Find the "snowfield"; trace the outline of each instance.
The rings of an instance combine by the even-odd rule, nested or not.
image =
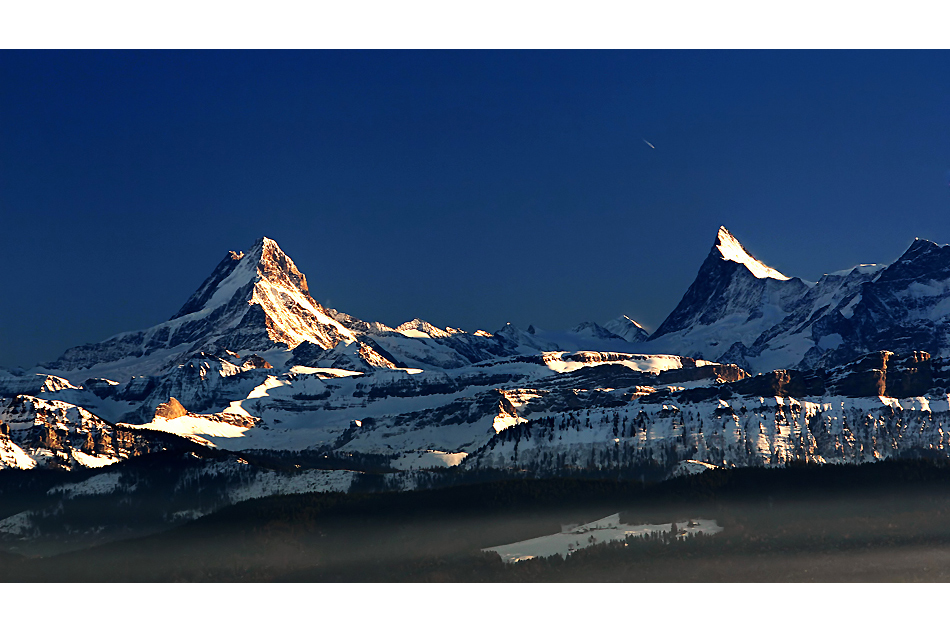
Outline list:
[[[0,533],[17,537],[25,537],[35,529],[31,517],[33,511],[27,510],[6,518],[0,521]]]
[[[336,470],[306,470],[299,473],[288,474],[276,472],[266,472],[258,473],[250,483],[229,490],[228,494],[231,503],[237,503],[245,500],[276,495],[329,492],[347,492],[356,474],[352,471]]]
[[[140,426],[144,428],[161,431],[187,437],[208,445],[214,445],[212,438],[238,438],[244,436],[248,429],[227,423],[190,416],[183,416],[169,420],[157,415],[152,422]]]
[[[431,468],[446,467],[457,466],[469,454],[464,452],[450,453],[436,450],[407,452],[391,462],[391,467],[401,470],[413,470]]]
[[[82,496],[90,496],[110,494],[118,490],[129,492],[135,490],[135,485],[124,486],[120,485],[121,473],[113,472],[95,475],[79,483],[57,485],[47,491],[47,495],[63,494],[67,499]]]
[[[622,541],[631,536],[646,536],[654,532],[670,532],[673,523],[629,525],[621,523],[618,513],[593,522],[578,526],[566,526],[560,533],[494,547],[486,548],[481,551],[498,553],[504,562],[513,563],[534,558],[558,555],[565,557],[579,550],[600,543]],[[722,531],[714,519],[693,519],[676,522],[678,538],[684,538],[690,534],[714,535]]]

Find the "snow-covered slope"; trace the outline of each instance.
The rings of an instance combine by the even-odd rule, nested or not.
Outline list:
[[[843,297],[813,325],[813,340],[841,341],[829,349],[816,349],[804,360],[811,366],[825,366],[840,363],[859,354],[881,349],[903,352],[922,350],[936,356],[950,356],[950,247],[917,238],[900,258],[877,273],[870,275],[849,294]]]
[[[452,327],[441,328],[418,318],[393,328],[378,322],[366,322],[344,313],[331,310],[327,312],[355,333],[360,341],[388,360],[393,366],[429,369],[451,369],[494,358],[505,357],[516,353],[515,346],[504,338],[481,330],[471,333]]]
[[[839,335],[828,331],[826,325],[828,316],[860,299],[861,286],[877,278],[884,267],[876,264],[863,264],[853,268],[825,275],[811,287],[783,321],[762,333],[749,348],[736,355],[733,361],[748,366],[754,371],[766,371],[783,367],[814,366],[817,359],[840,346],[844,339]],[[859,353],[855,351],[839,357],[841,362],[847,361]]]
[[[604,324],[603,328],[631,343],[637,343],[645,341],[649,338],[649,334],[644,327],[626,315],[623,315]]]
[[[505,340],[520,354],[527,354],[550,351],[614,351],[628,353],[640,351],[639,346],[619,335],[593,322],[584,322],[567,331],[545,330],[530,325],[525,331],[509,323],[493,335]]]

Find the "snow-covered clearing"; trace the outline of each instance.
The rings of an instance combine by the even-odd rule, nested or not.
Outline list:
[[[6,518],[0,521],[0,533],[4,533],[16,536],[23,536],[34,529],[33,523],[31,517],[33,511],[27,510]]]
[[[689,476],[701,473],[711,469],[717,468],[717,466],[704,462],[696,460],[683,460],[676,465],[671,473],[670,477]]]
[[[264,472],[257,474],[251,482],[240,487],[229,490],[228,495],[231,503],[237,503],[248,499],[265,497],[274,495],[325,492],[347,492],[355,476],[354,471],[332,470],[308,470],[299,473],[289,474],[274,472]]]
[[[206,437],[225,438],[235,438],[242,437],[249,429],[222,422],[191,416],[183,416],[169,420],[157,415],[152,422],[136,427],[162,431],[199,440],[206,440]]]
[[[120,459],[113,456],[101,456],[89,455],[81,451],[74,450],[71,455],[79,465],[86,468],[98,468],[117,463]]]
[[[48,495],[52,495],[63,492],[65,497],[70,498],[80,496],[89,496],[111,494],[121,487],[120,481],[121,475],[117,472],[111,472],[93,476],[81,482],[76,483],[64,484],[52,487],[47,492]],[[134,491],[135,485],[122,488],[126,491]]]
[[[469,454],[465,452],[458,452],[454,453],[435,450],[426,450],[405,453],[390,463],[391,467],[401,470],[423,469],[437,467],[449,467],[458,465]]]
[[[35,459],[29,455],[19,446],[7,438],[2,438],[0,441],[0,469],[8,468],[29,469],[36,467],[37,463]]]
[[[600,543],[625,540],[628,536],[645,536],[655,532],[670,532],[673,523],[632,525],[622,524],[617,513],[593,522],[564,530],[559,533],[505,545],[483,549],[484,552],[497,552],[505,563],[512,563],[539,557],[547,557],[557,554],[565,557],[581,549]],[[689,534],[698,534],[713,535],[723,530],[713,519],[693,519],[689,521],[677,522],[678,537],[683,538]]]
[[[637,355],[632,353],[622,360],[598,361],[583,362],[575,360],[566,360],[565,357],[577,356],[573,353],[563,352],[548,352],[543,355],[543,359],[547,367],[555,372],[562,373],[572,372],[585,367],[609,364],[622,365],[632,370],[657,374],[662,371],[673,369],[681,369],[683,365],[682,357],[664,354]],[[696,365],[701,366],[714,363],[697,359]]]

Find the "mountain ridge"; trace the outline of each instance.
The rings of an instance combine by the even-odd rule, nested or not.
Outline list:
[[[823,276],[818,282],[808,282],[779,273],[754,259],[723,226],[695,279],[677,306],[650,337],[644,350],[669,352],[737,364],[757,373],[785,367],[804,369],[835,365],[882,348],[905,354],[920,349],[938,357],[950,354],[950,248],[917,238],[899,258],[888,265],[864,264]]]
[[[577,410],[600,416],[611,409],[649,418],[654,427],[625,460],[657,459],[650,444],[672,433],[706,433],[683,421],[668,429],[664,420],[690,403],[692,414],[721,420],[733,398],[751,408],[751,398],[802,397],[816,413],[828,398],[852,398],[854,410],[872,412],[889,406],[891,396],[925,399],[929,408],[942,411],[945,362],[929,351],[944,308],[950,315],[950,250],[920,239],[889,266],[862,265],[808,282],[778,272],[754,258],[725,227],[720,227],[714,244],[679,305],[652,335],[626,314],[602,326],[589,321],[563,332],[507,325],[493,333],[435,326],[419,317],[393,327],[322,307],[311,295],[307,278],[273,240],[261,238],[246,252],[230,251],[169,321],[141,331],[119,334],[101,343],[68,350],[60,361],[31,376],[0,373],[0,397],[27,396],[68,403],[110,424],[171,433],[226,450],[328,450],[399,456],[397,464],[459,463],[500,432],[552,416],[567,424]],[[41,451],[62,451],[38,406],[34,424],[50,437],[39,444],[21,416],[9,432],[48,463],[72,463],[66,453],[52,460]],[[777,454],[756,430],[754,416],[737,413],[736,441],[757,437],[758,453],[735,447],[722,459],[756,460]],[[94,446],[62,415],[61,429],[78,448]],[[831,453],[784,444],[786,453],[827,460]],[[600,446],[613,440],[585,431],[575,440]],[[677,445],[676,454],[688,458],[690,450],[713,450],[716,433],[703,449]],[[10,444],[8,463],[26,463]],[[914,442],[906,430],[893,430],[905,442]],[[889,388],[877,379],[890,371]],[[809,438],[802,426],[795,442]],[[930,326],[930,338],[916,335]]]

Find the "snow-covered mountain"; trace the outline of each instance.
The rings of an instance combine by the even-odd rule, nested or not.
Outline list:
[[[100,343],[85,345],[67,350],[61,358],[44,367],[51,372],[69,376],[94,376],[124,381],[135,375],[158,375],[197,352],[204,351],[217,354],[257,352],[262,353],[291,349],[305,341],[327,349],[356,338],[351,331],[329,316],[324,308],[311,297],[305,277],[274,241],[265,237],[257,240],[248,253],[231,251],[218,265],[210,276],[170,320],[145,330],[120,334]]]
[[[936,356],[950,356],[950,248],[918,238],[899,259],[889,265],[863,264],[824,276],[816,283],[784,275],[753,258],[725,228],[720,228],[713,248],[680,303],[641,349],[673,353],[737,364],[755,372],[794,367],[803,368],[828,367],[844,363],[861,354],[884,349],[900,353],[922,350]]]
[[[614,335],[618,336],[631,343],[637,343],[646,341],[649,337],[648,331],[641,325],[626,315],[623,315],[604,324],[603,328]]]
[[[754,344],[761,333],[782,322],[808,289],[808,284],[800,279],[786,276],[753,258],[725,227],[720,227],[715,244],[701,266],[696,278],[674,310],[649,338],[648,349],[661,349],[698,358],[715,359],[723,357],[745,359],[743,351]]]
[[[487,402],[491,414],[477,430],[470,418],[460,426],[444,422],[414,423],[411,427],[441,426],[443,430],[425,429],[417,436],[398,428],[399,440],[361,439],[363,450],[456,454],[463,448],[473,448],[496,431],[495,417],[505,397],[497,390],[583,367],[616,364],[651,373],[683,365],[681,359],[632,361],[630,342],[592,322],[584,323],[568,332],[521,331],[510,325],[495,333],[438,327],[419,318],[393,327],[324,308],[311,296],[307,278],[273,240],[261,238],[246,253],[230,251],[170,320],[144,330],[119,334],[100,343],[71,348],[58,360],[29,372],[0,372],[0,396],[37,399],[30,418],[17,417],[13,434],[8,436],[7,465],[39,464],[70,468],[105,462],[102,450],[91,457],[82,452],[91,418],[126,433],[137,429],[168,432],[199,443],[233,449],[316,449],[342,446],[359,434],[352,427],[358,420],[398,420],[395,426],[405,426],[406,415],[428,420],[425,410],[442,411],[470,398]],[[79,412],[65,417],[58,428],[67,439],[75,436],[78,449],[68,442],[47,456],[49,446],[29,439],[49,434],[47,409],[65,406]],[[621,327],[636,340],[636,325],[628,319]],[[113,458],[125,459],[129,454],[118,452]]]
[[[828,307],[811,325],[811,339],[817,343],[803,357],[802,366],[826,366],[841,363],[859,354],[881,349],[904,353],[914,350],[924,350],[935,356],[950,356],[950,246],[937,244],[919,238],[893,263],[864,273],[860,268],[849,274],[856,277],[848,291],[828,302]],[[768,348],[776,346],[767,335],[760,343]]]
[[[626,315],[602,325],[587,321],[565,332],[508,324],[498,330],[469,332],[416,319],[393,327],[323,307],[311,295],[307,279],[272,239],[260,238],[247,253],[230,252],[171,319],[156,326],[68,350],[59,360],[29,371],[0,372],[0,469],[59,469],[55,479],[35,478],[41,499],[0,516],[0,539],[23,539],[45,534],[66,543],[75,538],[115,538],[162,529],[247,498],[299,492],[413,488],[440,477],[427,469],[450,467],[448,478],[594,474],[665,477],[712,466],[781,465],[790,461],[861,462],[900,456],[950,457],[950,248],[919,239],[891,265],[864,264],[808,282],[780,273],[752,257],[724,227],[683,299],[653,335]],[[144,496],[163,509],[148,523],[122,518]],[[112,507],[112,519],[82,508]],[[88,500],[108,495],[109,505]]]
[[[647,462],[674,468],[673,458],[732,463],[800,458],[820,461],[836,458],[815,429],[843,406],[866,421],[889,408],[937,414],[947,407],[946,361],[931,356],[950,356],[947,321],[950,310],[950,249],[920,240],[890,266],[863,265],[809,282],[780,273],[752,257],[725,228],[720,228],[714,245],[681,302],[652,336],[626,315],[602,325],[587,321],[566,332],[508,325],[493,333],[440,327],[418,318],[393,327],[322,307],[311,295],[307,279],[273,241],[263,237],[245,254],[231,251],[170,321],[67,351],[60,360],[29,372],[0,372],[0,439],[6,467],[42,466],[76,469],[152,451],[167,437],[232,451],[320,451],[372,456],[399,470],[433,465],[498,466],[499,444],[539,428],[550,439],[539,462],[575,454],[574,468],[606,465],[589,454],[624,448],[624,467]],[[917,437],[909,428],[873,440],[887,445],[859,455],[886,456],[912,449],[944,451],[940,426]],[[762,432],[800,409],[809,413],[798,421],[811,429],[788,446],[770,435],[766,452]],[[618,433],[634,420],[638,420],[636,449]],[[713,450],[727,430],[734,447]],[[127,451],[100,437],[125,437]],[[737,427],[722,428],[725,414],[737,416]],[[847,422],[853,438],[864,431]],[[527,465],[523,451],[514,461]]]

